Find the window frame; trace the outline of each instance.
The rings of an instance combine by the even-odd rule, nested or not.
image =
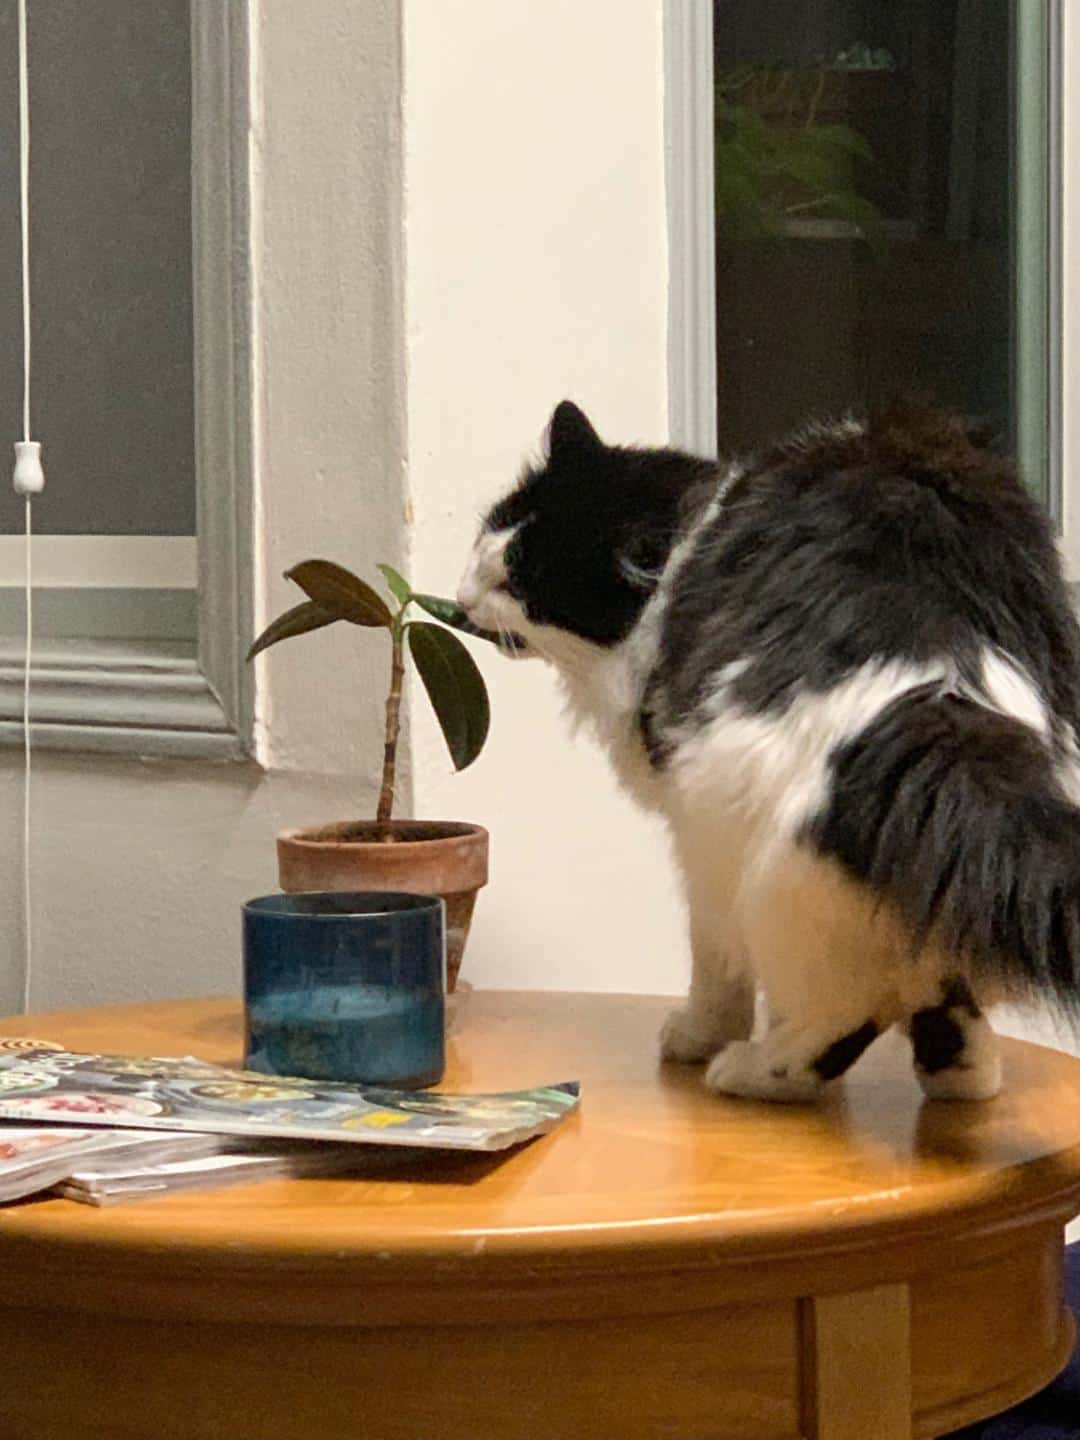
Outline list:
[[[665,104],[669,257],[669,410],[671,443],[708,455],[717,454],[716,395],[716,303],[714,182],[713,7],[693,0],[665,0]],[[1048,346],[1045,397],[1050,488],[1049,511],[1057,526],[1068,579],[1080,583],[1080,286],[1080,17],[1060,0],[1049,0],[1047,26],[1051,50],[1046,104],[1051,141],[1045,174],[1036,186],[1046,198],[1048,235],[1046,289]]]
[[[669,432],[673,444],[701,455],[717,455],[715,212],[713,61],[713,6],[696,0],[666,0],[664,19],[665,135],[669,264],[668,379]]]
[[[1059,86],[1057,98],[1059,117],[1059,193],[1058,296],[1060,320],[1059,406],[1061,479],[1060,492],[1060,521],[1061,547],[1067,577],[1075,587],[1080,586],[1080,401],[1080,281],[1076,272],[1080,261],[1080,19],[1074,7],[1061,5]]]
[[[135,755],[241,760],[250,754],[253,728],[253,680],[245,661],[245,638],[253,633],[252,524],[253,495],[252,280],[250,221],[251,50],[248,5],[191,0],[192,54],[192,199],[195,437],[197,511],[198,633],[196,647],[165,641],[81,640],[36,642],[32,679],[32,738],[37,748]],[[0,642],[0,745],[22,743],[22,641]]]

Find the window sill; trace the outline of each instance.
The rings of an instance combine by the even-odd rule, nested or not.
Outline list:
[[[76,751],[133,756],[242,760],[249,757],[219,700],[199,668],[193,643],[164,641],[52,640],[39,641],[34,657],[31,697],[32,743],[39,750]],[[21,746],[23,731],[23,670],[21,641],[6,637],[0,639],[0,747]]]

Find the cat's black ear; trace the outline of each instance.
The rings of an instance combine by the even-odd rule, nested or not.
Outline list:
[[[584,412],[570,400],[564,400],[554,410],[547,432],[547,454],[552,461],[570,456],[586,454],[603,448],[601,440]]]

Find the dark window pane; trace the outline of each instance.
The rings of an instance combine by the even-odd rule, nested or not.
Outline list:
[[[1000,0],[717,0],[715,7],[718,415],[721,451],[744,449],[805,421],[915,390],[985,420],[1026,461],[1028,482],[1047,495],[1050,350],[1049,104],[1050,42],[1047,4]]]
[[[48,486],[35,505],[35,527],[45,534],[194,534],[195,521],[191,230],[190,27],[189,0],[51,0],[29,6],[32,127],[33,432],[44,443]],[[19,278],[17,29],[15,0],[0,0],[0,235],[0,408],[10,442],[22,434],[21,292]],[[23,508],[8,483],[0,483],[0,532],[21,530]]]

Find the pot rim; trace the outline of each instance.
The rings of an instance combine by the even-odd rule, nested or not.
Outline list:
[[[400,833],[393,842],[378,838],[350,838],[335,835],[331,832],[362,826],[375,827],[378,822],[371,820],[348,820],[328,822],[321,824],[286,828],[280,831],[277,838],[281,842],[317,849],[366,848],[382,848],[391,844],[408,846],[437,845],[452,842],[490,839],[486,828],[473,822],[404,819],[387,822],[390,829],[415,827],[428,830],[445,828],[446,833],[421,835],[414,839]]]

